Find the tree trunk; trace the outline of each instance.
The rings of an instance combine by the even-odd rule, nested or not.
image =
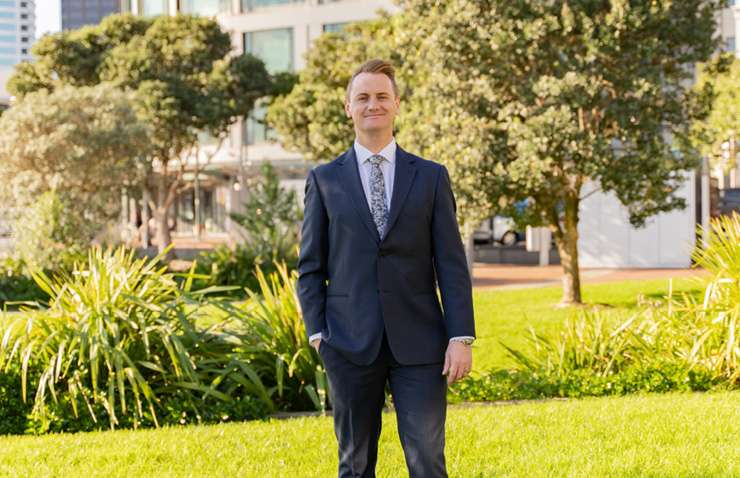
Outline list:
[[[167,171],[165,168],[162,175],[161,173],[157,195],[157,207],[154,213],[155,219],[157,223],[157,245],[159,253],[163,253],[166,248],[171,244],[171,237],[168,220],[169,204],[169,190],[167,178]],[[170,251],[164,259],[168,260],[172,259],[172,252]]]
[[[468,270],[472,281],[473,275],[473,266],[475,257],[474,236],[474,227],[470,226],[465,226],[465,236],[463,237],[463,241],[465,248],[465,252]]]
[[[579,214],[578,216],[579,200],[577,193],[576,195],[568,195],[565,201],[565,213],[562,228],[558,223],[558,231],[554,230],[551,224],[554,233],[563,271],[563,293],[561,305],[582,304],[580,281],[580,277],[578,259],[578,228]]]

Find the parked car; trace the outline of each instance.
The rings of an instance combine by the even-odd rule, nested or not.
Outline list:
[[[719,209],[720,215],[731,215],[734,210],[740,213],[740,188],[728,188],[720,191]]]
[[[474,244],[490,244],[497,242],[507,246],[515,244],[524,239],[524,235],[522,231],[517,231],[515,223],[511,217],[497,215],[482,222],[480,226],[474,231]]]

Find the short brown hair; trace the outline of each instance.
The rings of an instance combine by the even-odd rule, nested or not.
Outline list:
[[[377,73],[386,75],[391,81],[395,96],[399,97],[399,90],[395,78],[395,71],[393,66],[389,61],[380,59],[373,59],[368,61],[367,61],[357,68],[350,79],[347,86],[346,93],[346,99],[348,100],[350,95],[352,84],[355,78],[362,73]]]

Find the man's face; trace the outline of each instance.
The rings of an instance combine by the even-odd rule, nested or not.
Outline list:
[[[368,133],[375,133],[387,130],[392,131],[394,120],[399,110],[400,98],[395,95],[391,80],[383,73],[360,73],[352,82],[349,99],[345,103],[345,111],[348,117],[352,117],[356,130]]]

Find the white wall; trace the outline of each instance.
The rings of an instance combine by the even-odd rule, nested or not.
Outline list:
[[[638,268],[677,267],[690,267],[690,255],[695,243],[695,211],[696,203],[694,183],[694,172],[687,173],[687,179],[676,195],[687,200],[687,209],[660,214],[649,219],[643,228],[637,229],[630,225],[627,212],[613,193],[597,192],[582,201],[580,211],[579,236],[579,264],[583,267],[634,267]],[[593,190],[595,184],[591,183],[584,187],[583,195]]]

